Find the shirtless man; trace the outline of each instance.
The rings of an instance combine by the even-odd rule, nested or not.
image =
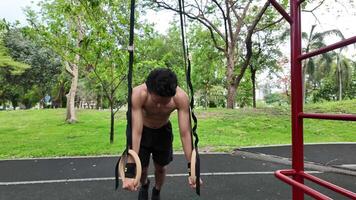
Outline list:
[[[192,143],[189,114],[189,100],[188,96],[181,88],[177,86],[177,78],[174,72],[168,69],[159,68],[152,71],[147,78],[145,83],[133,88],[132,97],[132,149],[138,153],[142,164],[141,187],[139,191],[139,200],[148,200],[148,191],[150,182],[147,178],[147,171],[149,164],[151,153],[154,162],[155,174],[155,185],[152,190],[152,195],[151,200],[160,200],[160,191],[164,182],[166,174],[167,166],[173,159],[173,151],[172,147],[173,137],[171,124],[169,120],[170,115],[174,110],[178,110],[178,120],[181,140],[186,160],[189,163],[191,159],[192,149]],[[123,184],[123,188],[132,191],[136,191],[139,185],[135,185],[132,178],[125,178]],[[134,171],[132,164],[133,160],[129,159],[128,164],[126,167],[130,172]],[[196,187],[195,180],[189,179],[189,183],[192,188]]]

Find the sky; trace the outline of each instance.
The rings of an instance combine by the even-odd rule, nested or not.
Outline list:
[[[26,17],[23,11],[23,7],[24,8],[27,6],[35,7],[33,6],[35,5],[30,2],[38,2],[38,0],[0,0],[0,19],[6,18],[5,19],[10,22],[14,22],[17,20],[21,22],[21,24],[26,24]]]

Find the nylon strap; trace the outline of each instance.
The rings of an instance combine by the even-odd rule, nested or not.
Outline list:
[[[129,54],[129,59],[128,76],[127,74],[128,82],[128,95],[127,99],[128,105],[128,109],[126,115],[127,122],[126,131],[126,148],[122,155],[118,161],[115,168],[115,184],[116,190],[119,186],[119,182],[118,165],[121,159],[125,154],[127,159],[128,150],[132,148],[132,114],[131,110],[132,106],[132,75],[133,71],[134,53],[134,35],[135,13],[135,0],[131,0],[130,11],[130,21],[129,44],[128,48]]]
[[[193,86],[191,80],[191,63],[189,55],[189,48],[186,42],[185,35],[185,15],[183,15],[185,11],[184,0],[178,0],[179,2],[180,19],[181,31],[182,43],[183,51],[184,63],[186,74],[186,80],[190,94],[191,99],[190,100],[190,123],[192,117],[193,121],[193,128],[191,128],[191,133],[195,140],[194,142],[194,146],[192,145],[193,148],[195,148],[196,152],[196,164],[195,168],[196,174],[196,192],[199,196],[200,194],[200,157],[198,151],[198,146],[199,138],[196,132],[197,126],[197,120],[196,116],[194,112],[194,93]]]
[[[128,49],[129,53],[129,58],[128,79],[128,95],[127,100],[128,104],[127,117],[126,138],[127,139],[126,146],[126,151],[127,151],[132,148],[132,111],[131,113],[132,107],[132,75],[133,71],[134,53],[134,34],[135,14],[135,0],[131,0],[131,4],[130,23],[130,28],[129,45]]]

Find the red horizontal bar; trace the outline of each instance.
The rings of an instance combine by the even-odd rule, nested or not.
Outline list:
[[[292,22],[292,20],[290,16],[280,4],[275,0],[270,0],[270,2],[281,15],[291,24]]]
[[[290,175],[294,175],[298,174],[294,171],[296,170],[290,169],[292,170],[279,170],[275,172],[275,176],[281,180],[288,184],[296,187],[303,190],[305,193],[316,199],[321,200],[331,200],[333,199],[303,184],[296,181],[289,177]]]
[[[331,51],[335,49],[343,47],[351,44],[356,43],[356,36],[349,38],[331,45],[321,48],[318,50],[313,51],[308,53],[306,53],[298,57],[300,58],[297,59],[301,60],[309,58],[320,54],[325,53],[329,51]]]
[[[333,184],[326,181],[318,178],[312,175],[308,174],[304,172],[298,173],[301,175],[305,178],[318,184],[343,195],[352,199],[356,199],[356,193],[350,191]]]
[[[348,114],[330,114],[312,113],[300,113],[299,112],[298,117],[305,118],[321,119],[336,120],[352,121],[356,121],[356,115]]]

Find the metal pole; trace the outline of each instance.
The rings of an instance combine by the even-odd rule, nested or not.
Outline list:
[[[292,121],[292,166],[296,173],[294,180],[304,185],[304,178],[298,174],[304,170],[304,161],[303,154],[304,156],[303,131],[303,118],[299,118],[298,115],[299,113],[303,112],[303,100],[302,65],[300,60],[298,59],[301,54],[301,12],[298,0],[291,0],[290,4],[291,10],[291,16],[292,20],[291,29],[291,86],[292,96],[291,101],[292,109],[291,113]],[[302,190],[294,185],[292,190],[293,196],[293,200],[304,200],[304,194]]]

